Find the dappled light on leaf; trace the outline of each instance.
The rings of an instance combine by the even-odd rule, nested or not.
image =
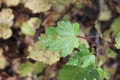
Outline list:
[[[46,28],[46,34],[41,36],[39,42],[40,40],[41,46],[42,49],[46,49],[54,51],[58,51],[60,52],[60,56],[63,57],[67,56],[67,55],[72,53],[73,49],[78,47],[79,45],[79,39],[77,37],[79,34],[80,29],[79,28],[79,24],[75,23],[71,23],[67,21],[63,22],[65,21],[60,21],[62,22],[58,22],[57,26],[59,27],[53,28],[55,27],[50,27]]]

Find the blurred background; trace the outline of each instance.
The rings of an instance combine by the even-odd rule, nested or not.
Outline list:
[[[40,62],[37,62],[31,59],[28,59],[27,57],[29,53],[28,48],[36,42],[41,34],[45,32],[45,28],[51,26],[56,26],[56,23],[60,21],[65,21],[76,22],[80,24],[81,33],[85,36],[98,36],[91,39],[91,40],[95,42],[96,46],[94,47],[99,47],[98,53],[99,59],[98,63],[102,68],[110,73],[111,79],[109,80],[120,80],[120,50],[117,49],[113,46],[112,46],[115,42],[115,37],[118,32],[120,32],[120,0],[0,0],[0,80],[58,80],[58,73],[62,66],[63,65],[68,61],[68,57],[64,58],[62,58],[56,63],[51,65],[47,65]],[[90,41],[84,41],[82,42],[88,44],[89,48],[93,47]],[[109,46],[105,46],[109,44],[112,44]],[[94,25],[96,24],[97,26]]]

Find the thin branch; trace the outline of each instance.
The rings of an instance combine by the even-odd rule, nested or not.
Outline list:
[[[76,4],[76,2],[72,3],[68,9],[62,14],[61,15],[56,21],[57,22],[61,20],[67,13],[69,13]]]
[[[94,38],[98,36],[85,37],[81,36],[76,36],[79,38],[85,39],[89,41],[89,42],[93,44],[93,46],[97,47],[95,42],[90,39],[90,38]]]

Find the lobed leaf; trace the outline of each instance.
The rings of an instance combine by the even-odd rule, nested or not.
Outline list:
[[[79,24],[75,23],[73,23],[73,24],[67,21],[66,22],[62,21],[60,22],[58,22],[57,26],[59,27],[54,28],[56,27],[48,27],[46,30],[46,34],[41,35],[40,39],[41,47],[42,49],[46,49],[54,51],[58,51],[59,52],[61,57],[64,57],[71,53],[72,53],[73,49],[78,47],[79,45],[79,39],[76,37],[78,36],[80,31],[79,28]]]
[[[60,57],[58,52],[55,52],[47,50],[41,50],[39,46],[40,44],[41,43],[37,42],[32,46],[31,46],[28,48],[29,54],[28,58],[32,58],[34,60],[45,63],[46,64],[50,64],[50,65],[58,61]]]

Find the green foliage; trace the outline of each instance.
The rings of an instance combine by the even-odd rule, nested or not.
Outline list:
[[[7,65],[7,62],[5,57],[0,55],[0,61],[1,65],[0,63],[0,69],[4,69]]]
[[[31,17],[27,22],[23,22],[21,27],[21,31],[23,34],[33,36],[34,35],[37,28],[39,28],[40,24],[41,24],[41,20],[39,18],[35,17]]]
[[[43,63],[39,62],[35,62],[32,67],[34,68],[33,72],[35,73],[39,73],[42,72],[45,65]]]
[[[115,19],[111,25],[111,29],[113,32],[115,36],[116,34],[116,33],[120,32],[120,15],[119,17]]]
[[[94,55],[93,54],[89,52],[88,47],[87,49],[85,45],[81,45],[80,47],[80,51],[79,52],[75,52],[74,54],[75,55],[70,58],[68,63],[67,64],[67,65],[78,66],[82,66],[80,67],[85,68],[89,66],[93,66],[95,64],[95,60],[96,60]]]
[[[22,25],[21,29],[23,34],[28,35],[34,35],[35,33],[34,29],[31,27],[33,26],[31,26],[27,23],[24,22]]]
[[[95,63],[95,56],[93,55],[88,55],[86,56],[85,56],[80,59],[80,63],[82,68],[88,67],[88,66],[96,64]]]
[[[109,57],[115,59],[117,55],[117,53],[109,48],[105,50],[107,51],[106,52],[108,56]]]
[[[19,72],[21,76],[26,76],[33,71],[33,68],[31,63],[24,63],[20,65],[19,70],[21,72]]]
[[[98,67],[99,68],[96,68],[97,71],[101,79],[106,78],[104,79],[109,80],[110,76],[108,72],[102,70],[102,69]]]
[[[39,62],[37,62],[33,64],[29,62],[30,63],[26,62],[28,63],[24,63],[19,66],[19,72],[20,76],[27,76],[29,74],[34,73],[38,73],[42,71],[44,67],[44,64],[43,64]]]
[[[60,70],[59,75],[59,80],[103,80],[105,78],[107,80],[109,80],[109,74],[101,69],[102,68],[96,67],[97,65],[96,59],[94,53],[95,53],[93,47],[91,53],[85,44],[84,46],[80,41],[78,37],[80,34],[79,24],[75,23],[71,23],[67,21],[62,21],[57,23],[57,27],[47,27],[44,34],[41,35],[38,42],[30,48],[29,47],[29,51],[30,53],[28,57],[29,57],[37,61],[44,62],[42,63],[50,64],[50,65],[54,63],[59,60],[60,57],[65,57],[71,54],[68,62],[67,65],[66,65]],[[28,67],[29,71],[33,72],[33,69],[30,67]],[[74,52],[74,48],[80,49]],[[26,71],[22,71],[23,75],[25,73],[23,72],[28,72]],[[74,54],[72,56],[71,52],[72,53]],[[58,55],[59,53],[60,55],[60,56]],[[58,56],[55,56],[56,55]]]
[[[116,43],[115,46],[117,49],[120,49],[120,32],[119,32],[116,37],[115,40]]]
[[[103,37],[102,33],[99,26],[97,20],[95,23],[95,27],[101,38],[102,37]]]
[[[46,34],[41,35],[40,39],[41,47],[42,49],[46,49],[54,51],[58,51],[59,52],[61,57],[64,57],[71,53],[72,53],[73,49],[78,47],[79,45],[79,39],[76,37],[78,36],[80,31],[79,28],[79,24],[75,23],[73,23],[73,24],[67,21],[66,22],[62,21],[60,22],[58,22],[57,26],[59,27],[48,27],[46,30]]]
[[[88,68],[84,69],[80,67],[70,66],[66,66],[66,65],[60,70],[59,75],[59,80],[103,80],[104,77],[106,80],[109,80],[109,76],[108,73],[107,73],[100,68]]]

